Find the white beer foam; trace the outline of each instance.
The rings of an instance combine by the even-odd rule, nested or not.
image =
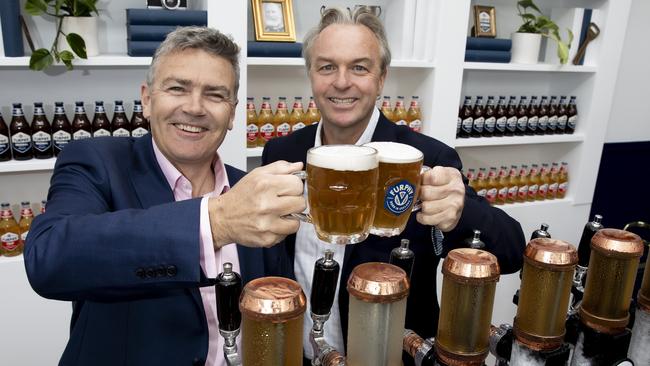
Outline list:
[[[383,142],[371,142],[364,145],[365,146],[369,146],[374,148],[378,151],[379,161],[386,163],[410,163],[419,161],[423,159],[423,153],[418,149],[406,144],[391,142]]]
[[[308,151],[307,160],[308,165],[316,166],[329,169],[343,171],[365,171],[373,169],[378,166],[378,158],[375,149],[366,146],[346,145],[324,145],[319,147],[313,148]]]

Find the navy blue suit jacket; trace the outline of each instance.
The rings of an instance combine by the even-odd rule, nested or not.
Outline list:
[[[48,196],[47,212],[34,220],[25,248],[25,264],[29,280],[35,291],[45,298],[73,301],[73,309],[70,338],[59,365],[182,365],[203,364],[208,350],[208,328],[199,288],[211,284],[200,269],[199,234],[200,198],[174,202],[173,194],[155,158],[151,136],[139,138],[99,138],[70,143],[57,159]],[[265,275],[282,275],[277,266],[281,257],[273,252],[279,249],[253,249],[237,245],[243,283]],[[244,174],[238,170],[226,165],[230,186],[234,185]]]
[[[362,263],[374,261],[388,262],[391,250],[400,245],[401,238],[410,238],[410,247],[415,253],[415,261],[412,274],[410,293],[407,302],[406,328],[413,330],[421,336],[426,338],[434,336],[437,329],[439,308],[436,290],[436,271],[440,258],[434,251],[430,226],[425,226],[416,222],[416,215],[411,215],[406,228],[401,235],[387,238],[370,235],[363,243],[346,246],[339,289],[339,306],[344,339],[347,345],[348,309],[349,298],[346,289],[346,283],[353,268]],[[486,249],[497,256],[502,274],[517,272],[522,267],[524,247],[526,243],[520,224],[498,208],[491,207],[485,199],[476,195],[475,191],[467,185],[467,179],[463,177],[466,187],[464,209],[457,227],[446,234],[443,243],[445,252],[463,245],[463,240],[473,236],[473,229],[481,230],[481,238],[486,244]],[[453,167],[461,170],[461,162],[455,150],[435,139],[412,131],[408,127],[395,125],[381,115],[371,141],[391,141],[407,144],[417,148],[424,153],[424,164],[430,167],[439,166]],[[279,160],[306,162],[306,153],[314,144],[317,126],[312,125],[285,137],[272,140],[267,143],[264,150],[262,162],[266,164]],[[290,235],[282,244],[292,266],[295,250],[295,235]]]

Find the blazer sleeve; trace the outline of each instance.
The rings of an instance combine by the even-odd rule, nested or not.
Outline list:
[[[116,196],[116,186],[123,188],[119,192],[125,192],[132,183],[126,179],[120,180],[119,174],[109,172],[100,153],[89,144],[70,144],[58,159],[49,188],[47,212],[35,218],[25,245],[24,260],[28,278],[35,291],[43,297],[62,300],[120,301],[155,296],[164,296],[176,289],[199,286],[208,280],[201,273],[199,262],[199,223],[200,199],[196,199],[162,204],[145,209],[133,208],[119,210],[114,208],[118,203],[123,207],[125,198]]]

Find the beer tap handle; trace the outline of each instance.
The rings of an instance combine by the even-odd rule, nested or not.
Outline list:
[[[410,279],[414,262],[414,253],[409,247],[409,239],[402,239],[401,242],[400,247],[394,248],[391,252],[389,263],[397,266],[403,269],[406,273],[410,281]]]
[[[578,265],[583,267],[587,267],[589,263],[590,254],[591,250],[590,246],[591,244],[591,240],[597,231],[603,228],[603,226],[601,223],[602,219],[602,215],[595,215],[593,221],[587,223],[584,228],[578,247]]]
[[[231,332],[239,329],[241,322],[241,314],[239,308],[239,300],[242,289],[242,283],[241,276],[232,270],[232,264],[227,262],[223,266],[224,271],[217,276],[217,282],[215,286],[217,306],[217,313],[219,324],[219,329],[223,331]]]
[[[530,240],[532,240],[536,238],[551,238],[551,236],[549,232],[548,231],[549,225],[545,223],[542,223],[540,229],[535,230],[532,234]]]
[[[316,261],[314,268],[311,297],[310,298],[312,315],[324,316],[329,315],[331,308],[333,304],[336,291],[340,267],[339,263],[333,259],[333,251],[326,250],[323,257]]]

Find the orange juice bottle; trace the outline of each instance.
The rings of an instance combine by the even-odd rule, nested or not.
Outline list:
[[[321,119],[321,115],[320,112],[315,103],[313,96],[310,99],[308,106],[307,116],[306,121],[307,119],[307,125],[310,125],[319,123]]]
[[[303,109],[302,97],[295,97],[291,113],[289,117],[289,121],[291,128],[291,133],[301,129],[305,127],[305,121],[306,115]]]
[[[554,199],[557,197],[558,185],[559,169],[559,165],[557,162],[553,162],[551,167],[549,180],[550,179],[548,191],[547,196],[548,199]]]
[[[482,167],[483,168],[479,168],[479,170],[476,181],[476,188],[475,188],[477,195],[481,196],[482,197],[486,197],[487,189],[487,184],[486,169]]]
[[[407,112],[407,116],[406,120],[409,127],[412,130],[416,132],[421,132],[422,126],[422,121],[421,112],[419,104],[419,96],[413,96],[411,101],[410,106]]]
[[[21,254],[23,250],[23,242],[20,237],[20,228],[14,217],[9,203],[4,202],[0,206],[0,254],[7,256],[16,256]]]
[[[279,97],[279,99],[273,121],[276,131],[277,137],[281,137],[288,136],[291,131],[291,127],[289,121],[289,116],[288,109],[286,101],[286,97]]]
[[[395,122],[394,119],[393,108],[391,103],[390,96],[383,96],[383,99],[381,107],[381,111],[387,119],[391,121],[391,122]]]
[[[547,199],[549,185],[550,183],[550,175],[549,166],[547,163],[543,163],[540,172],[540,182],[538,190],[537,200],[543,200]]]
[[[407,116],[407,112],[404,105],[404,96],[398,96],[397,99],[396,105],[393,112],[394,118],[395,123],[398,125],[402,125],[406,126],[407,124],[406,120]]]
[[[562,162],[561,165],[558,176],[558,185],[557,198],[564,198],[566,195],[568,188],[568,165],[566,162]]]
[[[34,216],[34,214],[30,206],[30,201],[22,201],[21,204],[21,216],[19,222],[21,240],[23,243],[26,241],[28,233],[30,229]]]
[[[531,168],[528,175],[528,181],[529,181],[527,201],[532,201],[536,200],[538,192],[540,182],[539,169],[537,164],[532,164]]]
[[[276,137],[276,131],[275,127],[273,123],[273,114],[271,110],[270,97],[263,97],[263,99],[260,112],[257,119],[259,132],[258,146],[263,147],[267,141],[271,140],[272,138]]]
[[[247,100],[246,113],[247,111],[246,119],[247,117],[247,148],[252,148],[256,147],[258,142],[259,136],[259,128],[257,124],[257,115],[254,103],[254,97],[248,97]]]
[[[517,192],[517,197],[516,202],[524,202],[527,200],[528,196],[529,183],[528,176],[529,171],[527,164],[522,164],[519,170],[519,186]]]
[[[508,175],[507,180],[508,190],[507,192],[506,203],[513,203],[517,202],[517,196],[519,188],[520,181],[519,177],[519,173],[516,165],[511,165]]]
[[[498,204],[498,193],[501,187],[499,183],[499,178],[496,167],[490,167],[488,174],[486,192],[486,198],[490,204]]]

